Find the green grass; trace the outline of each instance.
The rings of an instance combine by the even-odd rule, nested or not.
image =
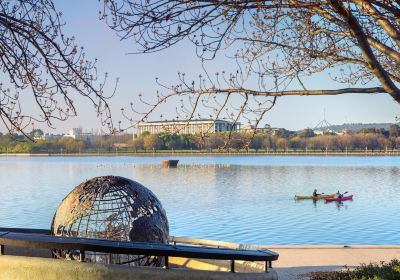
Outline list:
[[[368,264],[364,264],[360,266],[353,269],[347,269],[343,271],[325,272],[314,272],[309,274],[311,280],[400,280],[400,261],[396,259],[389,262],[382,262],[379,264],[374,263]]]
[[[87,149],[82,149],[79,151],[70,151],[63,149],[52,150],[51,148],[33,152],[33,154],[70,155],[79,155],[83,154],[92,155],[122,155],[126,154],[147,155],[179,154],[194,155],[210,154],[221,155],[245,155],[249,154],[272,155],[400,155],[400,150],[391,151],[377,150],[368,150],[367,152],[364,150],[350,150],[346,151],[334,150],[323,151],[319,150],[310,150],[278,149],[274,150],[260,149],[259,150],[251,149],[247,150],[243,149],[238,150],[236,149],[223,150],[213,149],[207,149],[199,150],[195,149],[191,150],[190,149],[174,150],[133,150],[129,148],[107,149],[102,149],[91,148]],[[0,154],[11,154],[30,153],[30,151],[21,151],[11,150],[7,151],[3,150]]]

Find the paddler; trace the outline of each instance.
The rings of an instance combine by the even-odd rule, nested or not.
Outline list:
[[[319,196],[320,194],[317,193],[317,189],[314,189],[312,197],[313,196],[315,198]]]
[[[344,194],[341,194],[339,191],[339,189],[336,194],[336,197],[339,198],[343,198]]]

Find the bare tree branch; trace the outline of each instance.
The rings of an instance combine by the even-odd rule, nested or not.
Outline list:
[[[0,115],[3,123],[10,132],[16,131],[21,132],[28,136],[26,131],[32,122],[43,122],[52,128],[54,119],[62,121],[78,114],[74,104],[75,94],[83,96],[92,103],[99,118],[113,130],[110,108],[107,100],[114,95],[115,88],[106,94],[105,82],[107,75],[100,82],[96,67],[96,60],[91,61],[87,58],[82,48],[77,46],[73,37],[69,38],[64,35],[62,28],[64,24],[52,1],[42,0],[30,0],[26,1],[18,0],[16,1],[1,1],[0,6],[0,67],[3,73],[3,78],[0,87]],[[27,101],[22,102],[22,95],[26,98],[25,94],[32,94],[38,114],[24,114]]]
[[[103,0],[103,7],[101,17],[123,39],[133,39],[139,46],[138,52],[160,51],[184,40],[189,40],[196,46],[197,54],[203,62],[220,54],[230,57],[236,62],[238,69],[229,73],[225,68],[214,77],[205,69],[204,75],[195,83],[180,75],[178,84],[171,86],[160,85],[163,92],[158,94],[156,102],[146,101],[147,113],[138,115],[131,119],[143,120],[143,115],[147,119],[162,106],[168,102],[170,104],[183,99],[189,104],[195,100],[194,107],[186,106],[184,101],[180,101],[182,108],[193,108],[190,112],[184,110],[176,115],[189,119],[204,116],[236,121],[236,116],[240,114],[240,122],[245,120],[257,127],[272,104],[276,103],[276,97],[291,95],[331,95],[356,93],[365,94],[385,93],[391,96],[400,104],[400,23],[399,19],[400,9],[400,1],[372,0],[351,0],[347,1],[331,0],[296,1],[292,0],[246,1],[224,0],[220,1],[206,0],[202,1],[146,0],[133,1],[125,0]],[[321,73],[325,74],[339,84],[334,89],[309,89],[304,81],[308,78]]]
[[[310,90],[278,91],[272,91],[268,92],[262,91],[258,91],[242,88],[213,89],[201,90],[194,90],[190,91],[191,93],[199,95],[206,94],[231,93],[242,93],[256,96],[275,97],[283,96],[300,95],[306,96],[317,95],[329,95],[352,94],[364,94],[383,93],[387,92],[381,87],[375,87],[373,88],[346,88],[334,90]],[[189,92],[182,91],[181,94]]]

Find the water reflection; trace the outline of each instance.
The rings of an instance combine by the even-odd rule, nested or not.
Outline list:
[[[345,201],[347,202],[339,201],[334,201],[336,202],[326,203],[327,204],[334,204],[338,210],[339,212],[341,209],[344,210],[342,209],[346,210],[348,209],[348,205],[347,203],[352,201]]]
[[[95,157],[91,158],[19,158],[0,159],[0,226],[10,226],[48,228],[55,210],[62,199],[75,186],[85,180],[96,176],[113,174],[130,178],[137,181],[150,188],[161,200],[169,218],[172,235],[187,236],[256,244],[400,244],[400,232],[392,230],[400,227],[400,219],[393,219],[400,211],[400,204],[394,194],[400,192],[399,158],[355,158],[259,157],[219,157],[179,158],[181,165],[175,169],[163,169],[160,165],[160,158],[144,158],[126,157],[112,158]],[[328,193],[335,193],[339,187],[358,196],[354,201],[326,204],[322,201],[305,200],[293,202],[294,194],[310,194],[315,187]],[[371,210],[371,201],[381,201]]]
[[[335,202],[335,204],[338,210],[340,211],[341,207],[345,207],[343,208],[347,210],[348,208],[348,206],[343,203],[345,202]]]
[[[297,200],[299,199],[294,199],[295,203],[303,204],[302,203],[315,207],[313,208],[318,208],[316,207],[321,206],[326,203],[324,201],[323,199],[318,200],[312,199],[303,199]]]

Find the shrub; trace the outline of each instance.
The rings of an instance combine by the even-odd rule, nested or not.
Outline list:
[[[343,271],[323,272],[313,272],[309,274],[310,280],[396,280],[400,279],[400,260],[395,259],[388,262],[382,262],[379,264],[374,263],[368,264],[364,264],[351,270],[347,268]]]

